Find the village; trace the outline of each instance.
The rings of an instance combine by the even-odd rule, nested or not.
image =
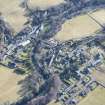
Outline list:
[[[101,8],[104,9],[104,2],[95,1],[91,2],[90,0],[84,0],[86,1],[79,0],[77,3],[77,0],[73,1],[74,0],[65,0],[66,3],[62,3],[62,4],[58,6],[54,6],[45,10],[40,10],[36,9],[35,11],[30,11],[27,15],[29,18],[26,24],[25,22],[26,26],[14,36],[8,23],[4,21],[3,17],[1,15],[0,18],[0,65],[10,69],[18,75],[26,76],[29,75],[30,82],[25,88],[29,85],[28,90],[32,89],[31,92],[26,92],[23,96],[24,98],[14,104],[12,105],[30,105],[32,104],[27,104],[28,100],[31,103],[37,103],[34,105],[47,105],[50,101],[54,99],[62,105],[78,105],[87,95],[93,91],[99,86],[105,88],[105,84],[104,80],[97,78],[98,72],[104,79],[105,69],[104,71],[105,65],[105,28],[104,24],[102,24],[89,14],[90,9],[91,12]],[[93,21],[100,27],[100,33],[95,33],[88,36],[78,38],[74,38],[64,41],[57,40],[55,35],[62,29],[62,25],[66,21],[75,17],[82,14],[85,14],[87,16]],[[44,104],[37,104],[38,101],[43,102],[44,100]],[[52,97],[47,100],[47,99],[51,93]],[[53,81],[51,86],[50,81]],[[53,84],[57,82],[59,84]],[[27,6],[23,8],[27,8]]]

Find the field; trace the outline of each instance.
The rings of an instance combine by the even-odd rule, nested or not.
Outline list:
[[[3,0],[5,1],[1,0],[0,1],[0,11],[2,14],[2,15],[5,19],[11,26],[14,30],[14,32],[18,32],[23,26],[23,25],[26,21],[26,17],[24,15],[24,10],[19,6],[20,4],[20,0]]]
[[[54,100],[47,105],[62,105],[58,102],[55,102]]]
[[[28,4],[30,8],[34,8],[38,7],[42,9],[45,9],[49,7],[57,5],[64,2],[64,0],[29,0]]]
[[[105,86],[105,72],[101,71],[94,71],[93,76],[96,80],[104,86]]]
[[[80,15],[82,16],[78,16],[72,19],[67,21],[64,23],[60,32],[58,32],[54,38],[61,41],[65,41],[73,38],[79,38],[89,36],[91,34],[93,34],[98,31],[102,29],[101,28],[99,24],[98,24],[92,19],[88,16],[86,15]],[[91,13],[92,18],[93,17],[102,24],[104,24],[105,22],[105,17],[104,19],[105,15],[105,10],[101,9],[103,10],[98,10],[93,13]]]
[[[98,87],[94,90],[94,91],[89,93],[87,97],[82,100],[78,105],[105,105],[105,88],[104,88],[100,86]]]
[[[12,72],[12,70],[2,66],[0,66],[0,105],[1,105],[1,103],[8,101],[13,102],[20,98],[18,92],[20,89],[21,85],[18,85],[18,82],[24,79],[24,77],[16,74]]]
[[[91,14],[92,16],[102,24],[105,24],[105,9],[100,9],[102,10],[99,10]]]
[[[18,5],[20,5],[20,1],[22,0],[5,0],[4,2],[1,0],[0,1],[0,13],[2,13],[2,15],[4,18],[10,25],[14,30],[15,33],[21,30],[22,29],[24,24],[27,20],[28,19],[24,16],[25,12],[24,9],[23,9]],[[34,8],[39,7],[43,9],[47,8],[51,6],[57,5],[65,1],[63,0],[29,0],[28,4],[30,8]]]

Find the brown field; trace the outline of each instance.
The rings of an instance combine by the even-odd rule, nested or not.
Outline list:
[[[94,71],[93,76],[96,80],[104,86],[105,86],[105,72],[101,71],[96,71],[98,70]]]
[[[18,85],[18,83],[19,81],[24,79],[24,77],[16,74],[12,72],[12,70],[2,66],[0,66],[0,104],[5,102],[8,101],[13,102],[20,98],[19,94],[18,93],[19,89],[20,90],[21,85]]]
[[[61,31],[57,33],[57,34],[54,38],[61,41],[65,41],[73,38],[79,38],[88,36],[95,33],[96,32],[102,29],[97,23],[88,16],[86,15],[80,15],[82,16],[78,16],[72,19],[65,22],[62,26],[62,27]],[[105,22],[105,17],[104,19],[105,15],[105,10],[101,9],[103,10],[98,10],[93,13],[91,13],[91,17],[92,16],[98,21],[102,24],[104,24]]]
[[[62,105],[58,102],[55,102],[54,100],[47,105]]]
[[[20,0],[3,0],[5,1],[1,0],[0,1],[0,11],[2,14],[2,15],[5,19],[11,26],[14,30],[16,32],[18,32],[23,26],[23,25],[26,21],[26,17],[22,15],[24,15],[24,11],[20,6],[19,8],[20,2]]]
[[[105,9],[100,9],[102,10],[99,10],[91,14],[92,16],[102,24],[105,24]]]
[[[28,4],[30,8],[34,8],[38,7],[42,9],[45,9],[49,7],[57,5],[64,2],[64,0],[29,0]]]
[[[104,88],[100,86],[98,87],[93,91],[89,93],[87,97],[82,100],[78,105],[105,105],[105,88]]]

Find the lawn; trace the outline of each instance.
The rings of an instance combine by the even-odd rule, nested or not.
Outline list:
[[[13,102],[20,98],[20,95],[18,93],[21,87],[21,85],[18,85],[18,82],[24,79],[24,76],[18,75],[12,72],[13,70],[10,69],[0,65],[0,105],[4,102],[8,101]]]

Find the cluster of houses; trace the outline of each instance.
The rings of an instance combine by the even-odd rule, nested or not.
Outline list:
[[[88,95],[87,94],[95,89],[99,84],[96,80],[92,75],[93,71],[97,69],[96,68],[102,64],[103,64],[105,57],[104,49],[101,48],[101,46],[97,46],[94,44],[91,47],[86,44],[77,45],[77,46],[74,50],[73,43],[74,42],[68,43],[66,41],[65,45],[64,43],[60,46],[58,48],[58,53],[53,53],[51,57],[47,60],[43,61],[44,62],[48,62],[43,64],[45,67],[45,68],[49,68],[50,65],[50,72],[52,73],[57,72],[61,75],[63,75],[63,77],[61,77],[62,83],[63,84],[61,88],[61,90],[59,90],[58,96],[58,100],[64,105],[74,105],[80,102],[82,98],[83,98]],[[93,41],[92,43],[93,43],[97,43]],[[46,57],[47,58],[49,55],[46,56]],[[71,73],[71,74],[69,73],[70,71]],[[45,69],[47,70],[49,69]],[[73,47],[70,47],[71,46]]]
[[[62,103],[66,105],[74,105],[80,102],[81,100],[80,96],[81,97],[84,98],[89,92],[93,90],[99,85],[97,81],[92,76],[93,71],[97,69],[94,68],[96,68],[100,65],[103,64],[105,57],[104,50],[97,46],[95,46],[92,48],[87,48],[87,50],[85,46],[81,47],[83,48],[77,48],[79,49],[75,51],[77,52],[72,53],[75,55],[72,55],[73,59],[77,58],[82,58],[78,55],[83,54],[83,59],[81,59],[79,59],[79,62],[80,62],[78,67],[79,67],[77,71],[76,72],[77,74],[72,77],[69,77],[71,78],[65,80],[65,77],[64,80],[64,84],[66,84],[66,89],[65,87],[61,93],[65,93],[61,95],[59,99],[61,102]],[[78,60],[78,59],[75,61],[75,66],[77,66],[78,63],[76,63]],[[72,79],[73,81],[75,77],[76,80],[72,82],[71,81]],[[74,76],[78,76],[79,75],[78,81],[77,79],[78,78]],[[64,64],[63,62],[64,66],[63,67],[65,67],[65,62]],[[62,67],[61,64],[59,67]],[[68,53],[70,54],[73,52]],[[81,61],[81,60],[82,60],[82,64]],[[66,75],[68,74],[63,74]],[[94,52],[93,50],[94,48]]]

